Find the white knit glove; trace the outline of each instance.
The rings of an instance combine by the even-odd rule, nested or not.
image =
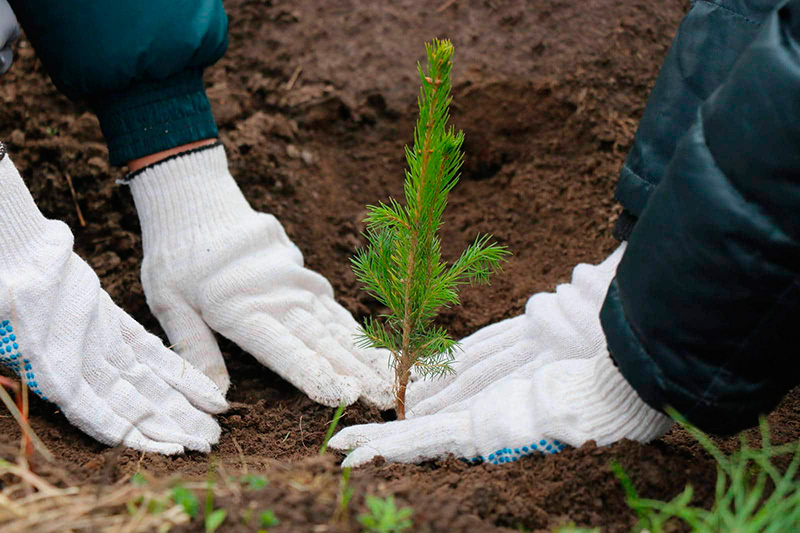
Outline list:
[[[4,232],[0,244],[0,363],[25,377],[31,390],[46,400],[56,403],[71,423],[99,441],[109,445],[123,444],[140,450],[168,454],[182,453],[185,448],[207,452],[219,440],[220,428],[209,413],[219,413],[227,407],[223,395],[212,381],[165,347],[158,338],[148,333],[133,319],[113,303],[89,265],[72,252],[73,236],[65,224],[45,218],[39,211],[10,158],[0,157],[0,223]]]
[[[598,315],[626,246],[624,242],[608,258],[598,265],[578,264],[573,271],[571,283],[559,285],[554,293],[537,293],[529,299],[524,314],[483,328],[462,340],[454,367],[455,374],[439,380],[421,380],[410,385],[407,397],[407,417],[412,417],[435,413],[448,406],[465,400],[482,391],[490,384],[525,367],[531,372],[544,365],[558,360],[590,358],[605,350],[606,343]]]
[[[275,217],[252,210],[229,172],[223,146],[217,145],[160,162],[131,177],[129,181],[141,223],[144,252],[142,282],[149,305],[177,350],[225,391],[229,385],[229,377],[213,331],[222,334],[316,401],[329,406],[354,403],[359,397],[384,409],[393,405],[392,383],[386,351],[358,348],[353,344],[358,325],[348,311],[335,302],[331,285],[323,276],[303,267],[303,257]]]
[[[340,450],[352,450],[343,463],[343,467],[362,465],[381,455],[389,462],[416,462],[451,454],[477,463],[485,461],[497,464],[515,461],[526,455],[541,453],[557,453],[567,445],[578,446],[589,440],[594,440],[601,446],[626,438],[646,442],[661,435],[671,427],[673,421],[644,403],[616,368],[606,352],[591,358],[561,360],[540,367],[528,378],[518,378],[513,374],[497,382],[467,401],[453,405],[439,413],[396,422],[355,426],[344,429],[330,440],[329,447]]]
[[[538,293],[528,301],[525,314],[484,328],[463,341],[456,376],[447,382],[421,381],[411,385],[408,398],[410,421],[350,427],[340,432],[330,442],[331,448],[355,451],[347,457],[343,466],[358,466],[380,454],[390,461],[411,462],[453,454],[477,462],[488,461],[496,464],[515,461],[521,456],[533,453],[557,453],[567,444],[577,446],[593,438],[600,446],[624,438],[647,441],[662,435],[672,424],[671,419],[647,406],[618,371],[608,354],[599,316],[600,308],[625,248],[624,243],[600,265],[577,265],[571,283],[560,285],[554,293]]]

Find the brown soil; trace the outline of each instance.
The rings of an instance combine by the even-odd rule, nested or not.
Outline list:
[[[423,43],[436,36],[452,38],[456,48],[453,124],[465,131],[467,159],[461,182],[453,193],[443,237],[445,255],[451,258],[480,232],[491,232],[515,253],[492,286],[464,290],[463,306],[443,314],[442,321],[457,337],[522,311],[528,295],[567,280],[575,263],[600,261],[616,245],[609,233],[618,209],[612,201],[614,183],[657,71],[687,5],[687,1],[557,0],[456,0],[430,6],[420,2],[229,0],[230,48],[225,58],[206,73],[209,89],[234,174],[254,207],[276,214],[305,255],[307,265],[330,278],[342,303],[360,317],[378,308],[358,287],[347,261],[362,240],[364,206],[402,192],[403,146],[411,141],[417,89],[415,62],[423,58]],[[418,465],[374,464],[353,472],[353,514],[363,510],[365,494],[395,494],[400,503],[414,508],[415,531],[471,531],[548,530],[567,521],[625,532],[635,520],[608,465],[614,458],[623,465],[645,497],[672,498],[689,481],[696,487],[696,502],[708,505],[713,492],[715,466],[685,431],[675,430],[649,446],[626,441],[599,449],[591,443],[555,456],[527,458],[506,466],[467,466],[455,459]],[[15,67],[0,82],[0,133],[45,215],[65,220],[74,230],[77,252],[94,267],[114,300],[154,332],[162,332],[146,306],[139,279],[141,248],[137,218],[128,190],[113,183],[122,172],[109,168],[96,120],[86,110],[67,101],[51,86],[29,46],[21,42]],[[358,531],[356,520],[331,523],[340,476],[334,456],[316,457],[333,410],[314,404],[226,340],[221,340],[234,383],[228,396],[234,408],[219,419],[225,431],[213,454],[224,473],[261,472],[272,481],[267,488],[221,500],[232,516],[219,531],[254,531],[236,520],[247,508],[273,509],[282,522],[274,531]],[[53,405],[34,400],[32,423],[73,483],[107,484],[140,469],[154,475],[205,476],[210,459],[200,453],[171,458],[105,448],[71,427]],[[770,417],[776,442],[800,439],[800,394],[793,392]],[[343,424],[379,421],[388,415],[357,405],[347,409]],[[13,443],[20,435],[11,417],[0,413],[0,443]],[[81,228],[65,176],[72,178],[87,225]]]

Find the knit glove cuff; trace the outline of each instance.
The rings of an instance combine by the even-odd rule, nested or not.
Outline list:
[[[150,250],[182,244],[175,242],[175,235],[188,235],[230,225],[240,221],[242,217],[255,214],[228,170],[224,149],[221,143],[215,143],[188,152],[184,152],[149,166],[128,176],[124,182],[130,186],[140,220],[145,256]]]
[[[73,237],[64,223],[47,219],[39,210],[11,160],[5,153],[4,145],[0,150],[0,185],[0,211],[4,227],[3,236],[0,240],[0,265],[6,271],[24,267],[34,261],[49,262],[64,245],[64,239],[70,241],[65,245],[71,247]]]
[[[556,453],[568,445],[577,447],[592,439],[599,445],[607,445],[624,438],[643,442],[647,442],[662,435],[673,425],[672,419],[646,405],[620,373],[609,356],[605,355],[591,360],[565,360],[543,367],[531,380],[509,379],[491,388],[471,405],[473,434],[476,443],[480,443],[479,455],[469,458],[499,463],[513,461],[524,455],[539,453]],[[459,408],[455,406],[444,412],[454,411]]]

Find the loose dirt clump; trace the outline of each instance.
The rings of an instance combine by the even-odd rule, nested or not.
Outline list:
[[[600,262],[616,245],[610,233],[618,209],[612,200],[615,180],[660,65],[688,2],[517,0],[456,0],[433,5],[417,2],[229,0],[230,50],[205,76],[232,170],[253,207],[276,215],[305,255],[306,265],[331,279],[339,300],[358,317],[381,310],[358,286],[348,261],[363,240],[365,205],[402,193],[403,145],[411,143],[418,82],[413,67],[422,58],[422,44],[436,37],[452,39],[456,49],[452,124],[466,133],[466,161],[461,182],[453,192],[442,235],[445,259],[451,261],[477,234],[490,232],[514,253],[490,287],[463,289],[463,306],[444,314],[441,321],[457,338],[523,311],[527,297],[567,280],[576,262]],[[414,531],[546,531],[569,522],[621,533],[636,521],[608,464],[615,459],[625,468],[644,497],[671,498],[691,481],[697,504],[710,504],[716,472],[713,462],[685,432],[676,429],[649,446],[627,441],[599,449],[592,443],[552,456],[529,457],[504,467],[466,465],[454,459],[410,465],[371,464],[352,473],[351,517],[364,510],[365,494],[396,495],[398,504],[414,508]],[[66,221],[74,231],[76,251],[96,269],[111,297],[150,330],[164,336],[147,307],[139,279],[141,244],[136,213],[128,190],[113,183],[121,171],[109,167],[96,119],[84,108],[61,97],[47,79],[29,44],[21,41],[13,69],[0,80],[0,134],[45,215]],[[214,503],[230,512],[220,531],[255,531],[239,519],[250,510],[273,510],[282,523],[269,531],[359,531],[357,521],[332,522],[339,486],[338,456],[317,457],[333,410],[315,404],[224,339],[220,342],[232,377],[231,410],[219,418],[224,434],[214,453],[221,485],[247,471],[265,476],[270,484],[256,491],[223,490]],[[31,424],[58,459],[59,475],[50,480],[59,486],[107,487],[139,470],[157,478],[203,479],[209,468],[209,457],[194,453],[171,458],[106,448],[69,425],[55,406],[33,399]],[[770,417],[776,443],[800,439],[800,393],[792,392]],[[343,425],[385,420],[391,415],[356,404],[345,411]],[[16,444],[20,433],[10,415],[0,413],[0,444]],[[86,225],[81,227],[65,175],[70,175]],[[735,441],[719,441],[730,450]]]

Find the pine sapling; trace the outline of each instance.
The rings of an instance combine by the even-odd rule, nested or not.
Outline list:
[[[435,325],[434,320],[441,308],[459,303],[458,287],[466,283],[488,283],[490,274],[498,270],[502,259],[509,253],[504,246],[494,244],[490,235],[479,235],[454,263],[449,265],[442,261],[438,233],[449,193],[457,183],[463,159],[462,148],[464,134],[448,127],[453,47],[449,40],[435,40],[426,46],[428,63],[426,74],[418,64],[422,86],[418,100],[419,116],[414,133],[414,147],[405,149],[408,166],[404,187],[405,206],[390,198],[388,202],[368,207],[366,236],[367,247],[358,251],[352,262],[357,278],[365,285],[365,289],[390,311],[377,319],[366,318],[358,343],[365,347],[386,348],[391,354],[390,363],[395,370],[396,411],[399,419],[405,418],[405,395],[412,368],[424,377],[439,377],[452,373],[457,345],[444,328]]]

